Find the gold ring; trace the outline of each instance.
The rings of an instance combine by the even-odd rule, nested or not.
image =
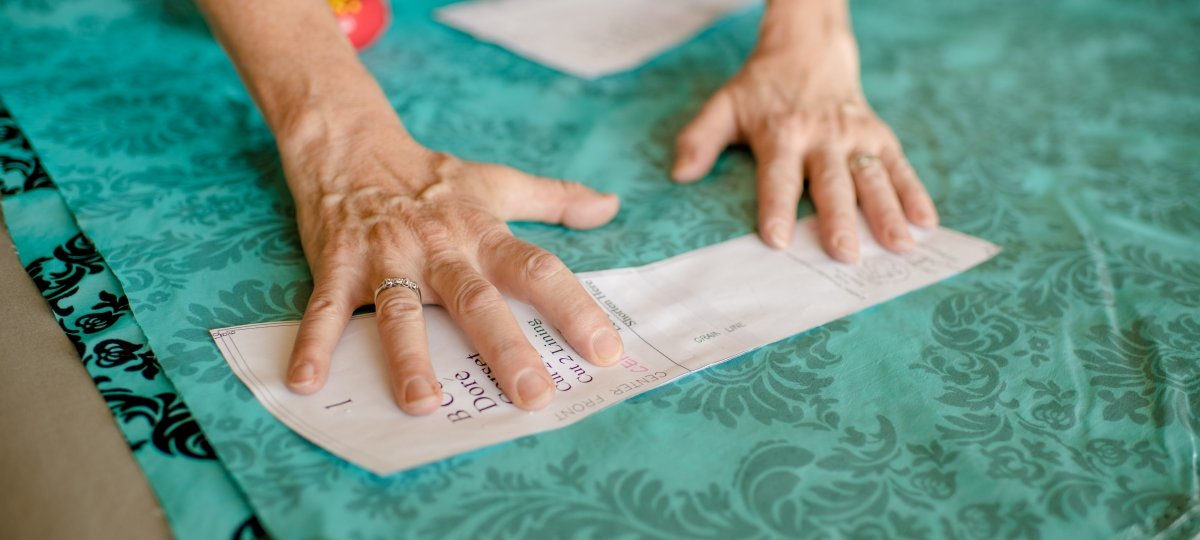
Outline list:
[[[870,154],[860,154],[853,159],[852,164],[855,169],[862,169],[874,165],[880,161],[880,157]]]

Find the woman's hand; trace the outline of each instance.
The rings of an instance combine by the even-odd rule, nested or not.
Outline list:
[[[758,45],[740,72],[705,104],[693,121],[678,136],[676,161],[672,175],[679,182],[692,182],[706,175],[725,146],[745,141],[752,149],[758,162],[759,233],[767,244],[780,248],[789,245],[805,175],[808,179],[817,213],[822,246],[834,257],[847,263],[859,260],[856,202],[861,206],[872,233],[886,249],[905,251],[914,247],[905,220],[927,228],[937,225],[937,214],[931,199],[906,159],[895,135],[867,104],[859,84],[857,48],[850,28],[844,2],[773,2],[768,4]]]
[[[561,261],[545,251],[511,236],[505,220],[531,220],[589,229],[609,222],[619,209],[616,196],[597,193],[578,184],[530,176],[504,166],[467,162],[425,149],[410,138],[379,85],[360,62],[324,0],[264,0],[248,3],[237,0],[199,0],[213,31],[230,56],[277,140],[289,188],[296,203],[301,240],[314,278],[314,290],[302,320],[288,368],[288,385],[299,393],[317,392],[327,381],[332,354],[355,308],[376,302],[377,319],[395,400],[409,414],[427,414],[440,407],[441,391],[430,362],[421,303],[444,305],[486,362],[505,393],[518,408],[535,409],[546,406],[555,391],[544,365],[501,297],[501,292],[533,305],[585,359],[604,366],[622,358],[622,341],[607,317]],[[414,280],[421,293],[402,286],[375,291],[387,277]]]
[[[356,126],[341,120],[310,130],[303,145],[281,144],[285,172],[297,203],[297,221],[316,285],[301,324],[288,370],[288,385],[299,393],[317,392],[325,383],[334,349],[356,306],[371,304],[377,287],[388,277],[409,278],[418,284],[425,303],[444,306],[491,368],[501,388],[518,407],[531,410],[546,406],[556,390],[543,364],[500,294],[505,294],[533,305],[585,358],[598,365],[613,365],[622,355],[622,342],[606,315],[558,257],[512,236],[504,222],[508,220],[532,220],[587,229],[609,222],[618,210],[618,199],[571,182],[531,176],[505,166],[468,162],[423,148],[410,139],[390,109],[387,114],[372,115]],[[409,414],[429,414],[441,405],[441,391],[430,362],[422,309],[417,293],[403,286],[382,290],[376,304],[378,325],[396,401]]]

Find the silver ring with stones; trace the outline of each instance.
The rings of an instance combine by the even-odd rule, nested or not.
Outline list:
[[[378,298],[379,294],[386,290],[397,287],[403,287],[415,292],[420,302],[423,303],[421,291],[416,282],[410,279],[401,277],[395,277],[391,278],[386,278],[377,288],[374,295],[374,303],[378,304]]]

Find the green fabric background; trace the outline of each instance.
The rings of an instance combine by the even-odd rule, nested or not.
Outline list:
[[[1193,2],[858,1],[853,6],[868,96],[900,136],[950,227],[999,243],[1006,251],[977,270],[780,343],[613,408],[577,425],[384,478],[374,477],[315,448],[272,419],[233,377],[206,334],[213,327],[298,317],[310,287],[271,139],[221,52],[182,4],[129,0],[16,0],[0,6],[0,92],[31,139],[81,227],[108,262],[166,373],[267,530],[281,537],[857,537],[1038,538],[1191,536],[1199,530],[1200,286],[1200,8]],[[734,72],[753,43],[758,11],[737,15],[635,72],[589,82],[562,76],[429,20],[432,2],[398,2],[396,23],[380,45],[363,55],[412,132],[430,147],[585,182],[623,195],[624,209],[612,225],[585,234],[535,224],[513,226],[519,235],[554,250],[577,271],[644,263],[752,231],[754,217],[752,158],[735,150],[698,186],[675,186],[664,178],[674,134],[712,90]],[[201,515],[239,502],[202,498],[169,515],[181,534]],[[16,196],[4,204],[9,220],[57,220]],[[167,508],[186,497],[160,488],[173,473],[147,471]]]
[[[0,102],[0,205],[22,264],[50,306],[54,317],[76,348],[80,358],[110,408],[135,457],[154,490],[169,522],[173,525],[176,538],[256,538],[266,536],[248,502],[214,452],[188,408],[164,374],[140,326],[135,321],[124,290],[90,240],[81,231],[31,145],[5,107]]]

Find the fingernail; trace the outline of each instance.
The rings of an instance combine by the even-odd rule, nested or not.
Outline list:
[[[787,247],[790,241],[786,224],[778,220],[774,220],[767,225],[766,232],[766,238],[768,243],[773,247],[781,249]]]
[[[923,209],[918,209],[914,211],[914,222],[919,226],[926,228],[931,228],[936,226],[936,218],[930,211]]]
[[[599,331],[593,336],[593,347],[596,354],[598,363],[605,365],[609,365],[616,362],[621,354],[622,350],[622,344],[619,337],[614,330],[607,328]]]
[[[519,374],[516,381],[517,396],[526,407],[533,408],[539,408],[550,396],[551,386],[544,376],[532,369],[527,369]]]
[[[908,250],[914,247],[913,241],[909,235],[907,229],[899,226],[896,226],[889,229],[888,234],[889,242],[896,250]]]
[[[405,383],[403,397],[405,403],[410,407],[419,408],[416,406],[425,405],[431,402],[436,402],[437,398],[436,392],[431,382],[424,377],[412,377]]]
[[[857,248],[850,234],[843,232],[836,234],[832,242],[833,249],[837,258],[845,262],[852,263],[857,262],[859,256]]]
[[[674,165],[671,175],[673,180],[683,180],[691,176],[687,174],[690,170],[691,166],[691,161],[690,156],[681,155],[677,159]]]
[[[919,216],[919,221],[922,226],[928,228],[936,227],[938,221],[936,213],[928,210],[921,210],[918,212]]]
[[[315,367],[310,363],[302,363],[295,367],[292,371],[289,377],[289,383],[293,386],[302,387],[310,385],[314,380],[316,372]]]

